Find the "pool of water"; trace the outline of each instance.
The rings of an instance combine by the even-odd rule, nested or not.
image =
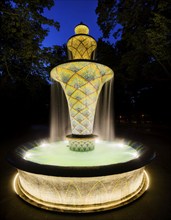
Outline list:
[[[83,152],[79,152],[71,151],[68,146],[68,141],[57,141],[59,142],[47,143],[41,143],[30,149],[25,152],[23,156],[25,160],[33,162],[39,164],[53,165],[60,166],[94,166],[107,165],[126,162],[139,157],[137,150],[126,144],[125,143],[117,142],[98,141],[95,145],[95,149],[93,151]]]

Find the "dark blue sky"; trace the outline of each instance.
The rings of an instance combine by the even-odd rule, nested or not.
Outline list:
[[[96,22],[97,22],[97,17],[95,13],[95,10],[97,6],[97,0],[55,0],[55,5],[51,8],[50,12],[49,10],[45,10],[45,16],[49,18],[52,18],[60,23],[60,31],[56,31],[56,29],[51,27],[49,28],[50,30],[49,34],[45,39],[43,42],[43,46],[61,45],[67,42],[68,38],[73,35],[74,35],[74,27],[81,22],[85,23],[89,28],[90,30],[90,35],[94,37],[97,40],[100,36],[101,38],[102,34]]]

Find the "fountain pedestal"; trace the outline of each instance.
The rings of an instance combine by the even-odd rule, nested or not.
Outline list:
[[[79,212],[87,212],[102,211],[120,207],[133,201],[143,194],[148,187],[148,178],[147,174],[143,170],[142,168],[136,170],[120,174],[109,175],[105,176],[89,177],[64,177],[50,176],[30,173],[19,170],[19,173],[15,181],[16,191],[19,196],[28,202],[36,206],[46,209],[54,211]]]

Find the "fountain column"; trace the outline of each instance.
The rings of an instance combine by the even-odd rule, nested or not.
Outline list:
[[[67,100],[68,104],[71,123],[72,136],[69,136],[70,140],[70,148],[73,150],[84,151],[91,150],[95,147],[92,142],[93,134],[93,130],[95,111],[98,98],[100,92],[104,83],[111,79],[113,76],[113,71],[108,67],[102,64],[95,62],[95,52],[97,44],[94,38],[89,35],[89,30],[87,26],[83,24],[75,26],[75,35],[70,38],[67,43],[69,61],[59,65],[51,71],[51,77],[60,83],[65,93]],[[82,143],[80,148],[80,142]],[[79,141],[79,144],[76,142]]]

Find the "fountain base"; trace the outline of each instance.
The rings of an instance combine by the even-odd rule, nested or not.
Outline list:
[[[103,142],[96,143],[97,145],[93,151],[84,153],[71,151],[68,147],[63,146],[64,142],[52,143],[44,143],[40,145],[31,144],[20,146],[10,153],[7,160],[15,167],[17,168],[18,172],[14,180],[14,187],[15,191],[22,199],[31,204],[38,207],[49,210],[63,212],[76,212],[80,213],[97,212],[111,209],[126,205],[139,197],[147,190],[149,183],[148,175],[145,170],[146,165],[155,157],[155,153],[151,150],[141,144],[130,142],[130,146],[125,143],[117,142],[110,143],[101,141]],[[66,160],[60,160],[64,154],[65,156]],[[98,155],[98,160],[93,156]],[[115,150],[119,153],[116,155]],[[55,158],[51,157],[55,154]],[[47,154],[51,152],[53,154]],[[77,158],[77,164],[75,161]]]
[[[147,189],[149,184],[149,180],[146,171],[142,168],[136,170],[120,174],[116,174],[112,175],[96,177],[63,177],[49,176],[37,174],[29,173],[24,171],[18,170],[18,173],[15,178],[14,183],[14,187],[17,194],[23,199],[27,202],[31,204],[40,208],[53,211],[66,212],[74,212],[83,213],[103,211],[120,207],[129,203],[140,197]]]

